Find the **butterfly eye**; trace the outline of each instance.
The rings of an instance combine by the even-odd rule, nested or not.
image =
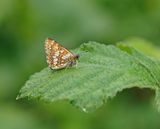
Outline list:
[[[80,55],[78,54],[74,56],[75,59],[79,59],[80,57]]]

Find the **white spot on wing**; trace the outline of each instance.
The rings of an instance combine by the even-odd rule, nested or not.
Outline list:
[[[59,60],[56,58],[54,58],[54,62],[57,62]]]
[[[56,53],[55,56],[59,56],[59,53]]]
[[[54,62],[54,65],[58,64],[56,63],[58,62]]]
[[[65,50],[61,50],[60,53],[63,53],[64,51]]]
[[[57,58],[57,56],[53,56],[53,59]]]
[[[65,59],[67,57],[63,56],[62,59]]]

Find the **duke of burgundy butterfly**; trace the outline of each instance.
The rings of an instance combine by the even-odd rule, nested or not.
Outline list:
[[[54,40],[50,38],[47,38],[45,42],[45,47],[46,57],[48,65],[51,69],[60,69],[75,66],[73,65],[77,65],[77,60],[79,59],[79,55],[76,55],[71,52],[65,48],[57,42]]]

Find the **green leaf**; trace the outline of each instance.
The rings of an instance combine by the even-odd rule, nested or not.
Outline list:
[[[155,58],[160,59],[160,48],[159,48],[149,41],[146,40],[142,38],[134,37],[130,37],[132,38],[129,38],[125,40],[122,42],[120,42],[120,43],[129,45],[144,53],[144,54]]]
[[[159,90],[160,84],[160,61],[154,60],[142,54],[133,48],[122,44],[118,46],[108,45],[108,46],[94,42],[91,42],[83,44],[77,49],[73,52],[80,54],[80,60],[78,65],[79,66],[60,70],[51,70],[48,68],[43,69],[42,71],[31,76],[30,78],[22,88],[19,95],[17,99],[26,97],[30,98],[34,98],[48,102],[52,102],[60,100],[68,100],[74,105],[80,108],[84,111],[94,110],[103,105],[103,103],[107,102],[107,99],[112,98],[119,92],[127,88],[137,87],[142,88],[149,88],[153,90]]]

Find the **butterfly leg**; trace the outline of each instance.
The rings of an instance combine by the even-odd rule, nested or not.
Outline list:
[[[70,67],[70,63],[66,65],[65,70],[65,71]]]
[[[78,65],[78,60],[76,60],[76,68],[79,68],[77,67]]]

